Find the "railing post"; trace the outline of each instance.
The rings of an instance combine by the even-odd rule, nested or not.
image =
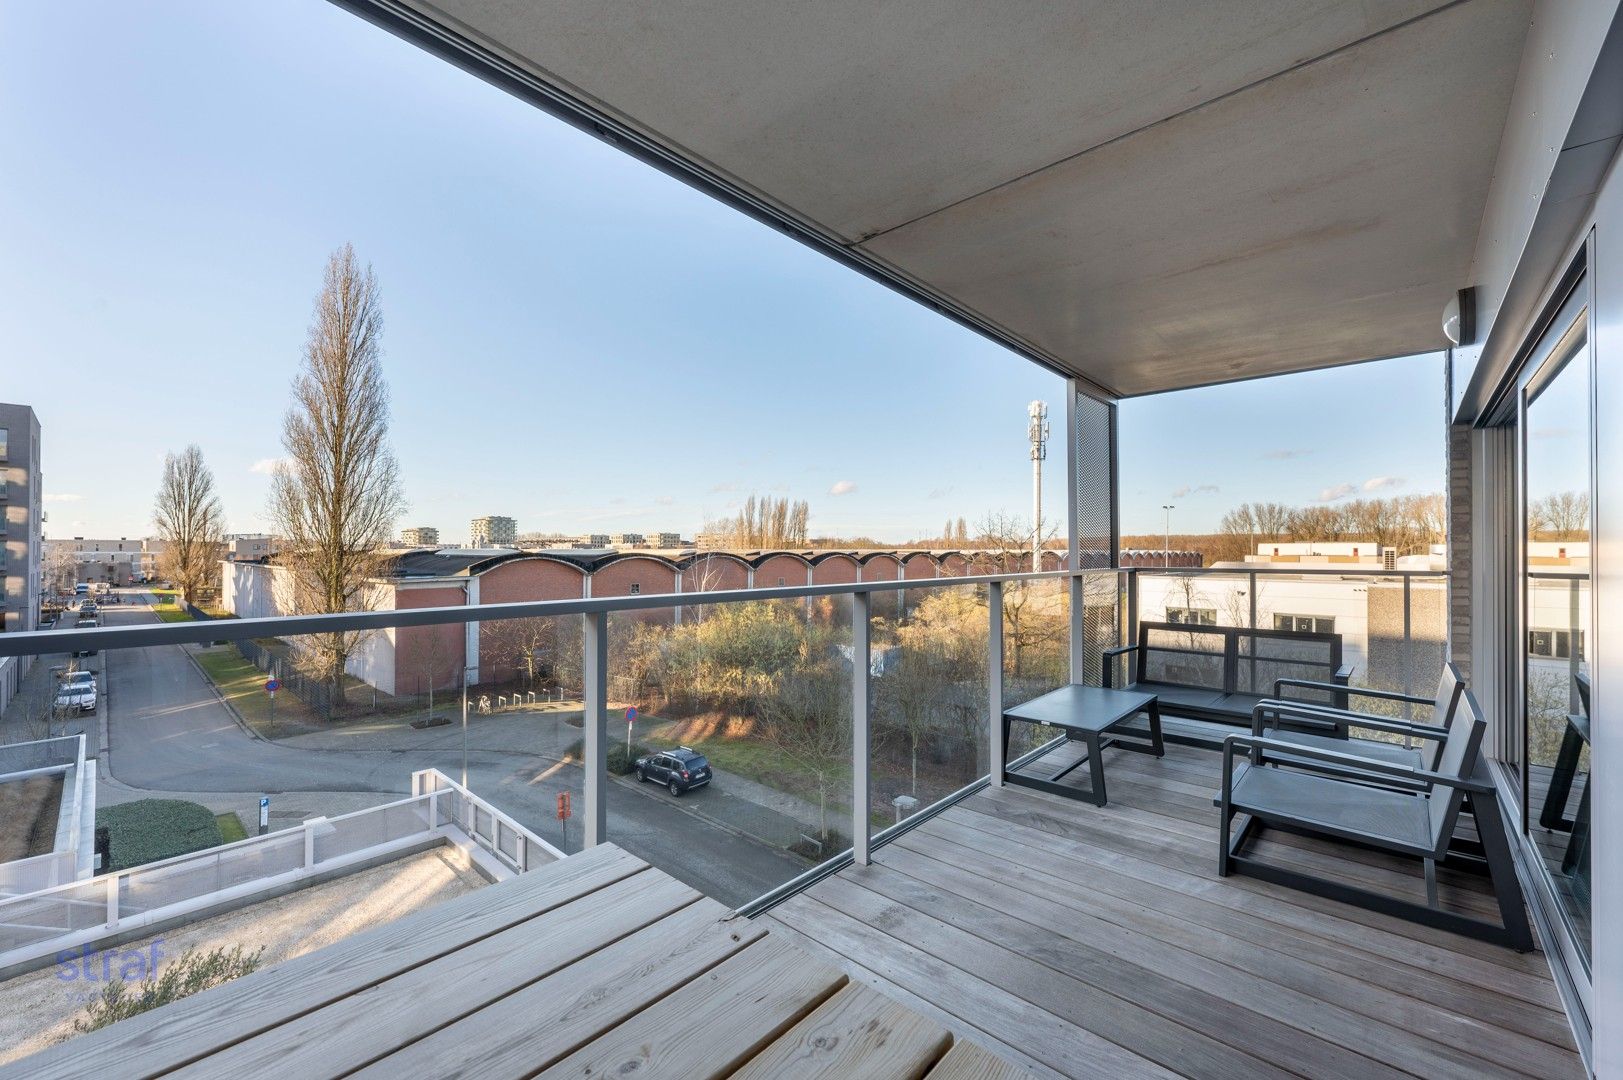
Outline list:
[[[108,876],[107,881],[106,908],[106,924],[109,928],[116,927],[119,922],[119,891],[121,875],[115,873]]]
[[[584,735],[583,847],[596,846],[606,840],[606,824],[607,670],[607,626],[605,613],[593,612],[584,615],[583,651]]]
[[[316,821],[322,819],[313,819],[303,822],[304,865],[307,870],[315,866],[315,836],[314,825]]]
[[[1412,631],[1412,577],[1406,574],[1402,578],[1403,604],[1403,680],[1402,691],[1406,694],[1413,694],[1413,680],[1412,676],[1415,653]],[[1413,705],[1406,702],[1404,706],[1404,719],[1413,720]],[[1405,741],[1406,746],[1409,741],[1407,735]]]
[[[439,798],[439,793],[437,789],[429,793],[429,831],[439,828],[439,812],[438,808]]]
[[[866,866],[870,860],[869,844],[870,820],[870,682],[871,646],[870,593],[854,592],[851,597],[852,613],[852,744],[853,762],[852,785],[852,834],[854,863]]]
[[[1003,787],[1004,747],[1002,739],[1002,722],[1004,707],[1003,667],[1004,645],[1003,585],[1001,581],[988,584],[989,632],[988,659],[988,704],[989,764],[990,786]]]
[[[1085,578],[1073,568],[1073,575],[1068,579],[1069,591],[1069,664],[1070,670],[1069,681],[1073,684],[1084,684],[1088,683],[1085,616]]]

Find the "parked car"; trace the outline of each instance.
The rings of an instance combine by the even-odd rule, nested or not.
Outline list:
[[[639,782],[652,781],[666,786],[673,797],[678,797],[685,792],[710,783],[712,776],[708,761],[702,754],[688,747],[683,746],[642,757],[635,761],[635,772]]]
[[[82,607],[75,624],[74,629],[93,628],[101,624],[93,611],[87,615]],[[88,656],[93,656],[97,654],[97,650],[93,648],[73,651],[74,658]]]
[[[87,672],[74,673],[64,680],[58,690],[55,701],[56,710],[63,711],[95,712],[98,702],[98,690],[93,676]],[[86,676],[89,680],[78,678],[74,676]]]
[[[96,603],[89,601],[84,601],[79,608],[80,616],[81,620],[87,617],[94,619],[100,609]]]

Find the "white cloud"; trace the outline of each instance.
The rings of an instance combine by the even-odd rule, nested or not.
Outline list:
[[[1275,449],[1265,452],[1262,456],[1269,460],[1294,460],[1309,455],[1313,451],[1304,449]]]
[[[1333,502],[1349,497],[1357,491],[1356,485],[1348,483],[1342,483],[1322,490],[1315,501],[1322,502]]]
[[[1220,489],[1216,484],[1207,484],[1192,487],[1188,485],[1181,486],[1170,493],[1170,498],[1183,498],[1197,495],[1218,493]]]
[[[847,480],[841,480],[832,485],[828,493],[833,496],[840,496],[855,492],[857,488],[856,482]]]
[[[288,462],[288,459],[280,457],[259,459],[250,466],[249,472],[260,475],[273,475],[276,471],[278,466]]]
[[[1406,482],[1404,477],[1380,476],[1366,480],[1362,486],[1364,491],[1369,492],[1402,486]]]
[[[59,494],[46,494],[43,498],[45,502],[60,503],[70,503],[83,501],[84,497],[82,495],[69,493],[63,493]]]

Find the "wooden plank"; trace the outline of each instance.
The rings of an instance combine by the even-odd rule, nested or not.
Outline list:
[[[1026,833],[992,835],[939,817],[926,828],[913,830],[882,850],[882,862],[899,850],[916,851],[944,861],[963,861],[965,856],[1001,858],[1003,879],[1010,887],[1044,896],[1116,921],[1154,927],[1150,932],[1178,941],[1176,929],[1163,929],[1167,918],[1207,931],[1224,948],[1264,948],[1304,963],[1308,977],[1332,999],[1381,1017],[1409,1015],[1418,1029],[1449,1042],[1449,1028],[1460,1028],[1458,1038],[1469,1043],[1481,1028],[1513,1031],[1565,1048],[1570,1047],[1570,1028],[1564,1015],[1422,969],[1382,958],[1256,915],[1245,914],[1182,890],[1152,887],[1112,868],[1107,862],[1081,858],[1081,848],[1061,854],[1030,845]],[[1372,991],[1385,994],[1370,1003]]]
[[[872,987],[893,1000],[938,1023],[953,1036],[955,1045],[970,1042],[991,1048],[996,1054],[1023,1070],[1022,1075],[1035,1080],[1066,1080],[1063,1074],[1033,1058],[1030,1054],[999,1039],[984,1029],[946,1011],[933,1001],[924,998],[829,947],[823,941],[814,941],[798,930],[768,914],[751,921],[767,924],[772,934],[801,948],[810,954],[824,958],[844,969],[853,984]],[[864,957],[879,967],[892,966],[892,961],[876,951],[870,951]],[[983,1025],[988,1020],[985,1013],[976,1016]],[[1028,1032],[1014,1031],[1015,1035],[1026,1036]],[[940,963],[931,957],[924,957],[926,961]]]
[[[944,1055],[952,1039],[945,1029],[866,986],[848,984],[807,1017],[745,1064],[734,1076],[734,1080],[778,1080],[788,1076],[800,1080],[842,1080],[862,1076],[918,1080]]]
[[[647,1006],[763,937],[767,928],[756,922],[726,918],[729,913],[718,903],[704,899],[381,1059],[355,1075],[376,1080],[398,1080],[402,1077],[475,1077],[479,1080],[525,1077],[557,1061]]]
[[[842,972],[769,935],[536,1075],[544,1077],[635,1077],[639,1080],[702,1080],[727,1076],[806,1016],[848,981]]]
[[[1224,935],[1101,895],[1069,890],[1075,901],[1037,894],[1040,886],[1016,864],[985,855],[974,873],[961,868],[962,855],[939,860],[891,845],[879,852],[879,867],[946,894],[941,910],[976,905],[944,916],[935,906],[925,910],[1043,962],[1054,962],[1053,934],[1102,949],[1153,972],[1226,999],[1238,1006],[1302,1031],[1298,1041],[1304,1055],[1319,1038],[1374,1060],[1362,1070],[1374,1075],[1386,1067],[1376,1062],[1398,1061],[1429,1076],[1560,1075],[1572,1069],[1573,1055],[1553,1046],[1444,1014],[1422,1003]],[[864,872],[852,878],[894,899],[911,902],[880,875]]]
[[[1286,898],[1294,906],[1401,936],[1430,949],[1430,960],[1447,964],[1458,958],[1480,961],[1479,970],[1497,970],[1529,976],[1521,986],[1537,986],[1537,994],[1554,994],[1543,957],[1519,954],[1505,948],[1309,894],[1241,876],[1220,879],[1216,877],[1215,838],[1204,844],[1121,820],[1075,813],[1075,807],[1057,807],[1005,791],[994,795],[983,793],[945,812],[980,814],[994,819],[1004,831],[1014,823],[1070,840],[1099,845],[1151,863],[1222,883],[1230,891]],[[1498,975],[1482,978],[1491,983]]]
[[[252,1036],[406,970],[445,955],[467,943],[501,931],[649,868],[645,862],[612,845],[602,845],[510,880],[450,900],[295,959],[249,975],[193,997],[185,1003],[133,1017],[0,1068],[0,1077],[34,1080],[80,1080],[87,1060],[116,1061],[122,1077],[149,1077],[170,1071],[217,1048]]]
[[[496,1000],[701,899],[692,888],[653,870],[606,888],[531,921],[475,943],[247,1040],[224,1048],[188,1067],[188,1076],[230,1078],[267,1075],[334,1076],[359,1068]]]
[[[1230,995],[1221,992],[1221,979],[1199,980],[1192,959],[1169,949],[1145,949],[1146,942],[1122,933],[1112,949],[1110,939],[1090,942],[1058,925],[1052,928],[1009,917],[878,865],[840,876],[843,883],[863,889],[967,936],[953,935],[950,948],[968,959],[979,952],[1001,951],[1003,965],[1018,972],[1022,967],[1012,957],[1038,965],[1024,970],[1025,988],[1011,980],[1009,990],[1035,1003],[1045,1000],[1041,989],[1056,977],[1096,991],[1097,1014],[1088,1026],[1150,1056],[1150,1051],[1131,1041],[1135,1032],[1120,1026],[1120,1015],[1144,1009],[1162,1018],[1145,1026],[1157,1038],[1143,1045],[1160,1047],[1163,1065],[1198,1052],[1201,1056],[1226,1054],[1229,1060],[1255,1059],[1258,1063],[1244,1062],[1261,1076],[1265,1063],[1290,1063],[1290,1070],[1306,1076],[1364,1076],[1377,1080],[1400,1080],[1402,1073],[1290,1023],[1278,1012],[1256,1007],[1255,998],[1270,996],[1233,970]],[[840,897],[840,904],[866,902],[849,893]],[[1153,960],[1175,967],[1175,973],[1156,969]],[[1020,901],[1011,891],[1006,902],[1016,905]],[[1289,1000],[1289,1004],[1302,1008],[1304,1000]],[[1331,1012],[1321,1002],[1318,1013]],[[1274,998],[1288,997],[1275,988]]]
[[[934,1003],[954,1017],[973,1026],[1017,1039],[1020,1050],[1044,1067],[1064,1076],[1110,1077],[1125,1080],[1166,1080],[1176,1074],[1051,1010],[1036,1009],[993,982],[959,968],[803,893],[773,908],[773,919],[855,962],[866,965],[891,983]]]
[[[927,1074],[928,1080],[1028,1080],[1031,1074],[1026,1070],[971,1041],[961,1040],[956,1042],[942,1060]]]
[[[1212,1078],[1284,1077],[1291,1073],[1189,1026],[1191,1015],[1174,1018],[1178,1011],[1193,1015],[1193,1023],[1216,1024],[1225,1012],[1220,1004],[1178,994],[1163,981],[1145,979],[1133,986],[1120,980],[1129,974],[1118,965],[1108,978],[1099,969],[1066,974],[869,890],[841,874],[820,882],[808,895],[991,984],[1032,1007],[1049,1011],[1182,1075]]]

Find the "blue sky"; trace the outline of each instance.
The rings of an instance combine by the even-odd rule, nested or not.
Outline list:
[[[385,360],[411,523],[434,524],[456,541],[473,515],[508,513],[526,530],[693,530],[755,490],[810,500],[814,532],[864,533],[895,542],[935,532],[948,517],[1030,512],[1025,404],[1042,397],[1062,416],[1060,379],[321,1],[45,4],[0,1],[0,379],[0,399],[33,404],[43,424],[49,536],[145,534],[163,452],[197,441],[215,471],[233,530],[259,531],[280,425],[325,257],[345,241],[376,269],[385,308]],[[1159,530],[1162,502],[1177,502],[1174,528],[1205,529],[1232,503],[1258,497],[1300,502],[1387,477],[1382,493],[1438,489],[1441,481],[1441,374],[1436,358],[1421,358],[1124,403],[1122,408],[1123,530]],[[1063,513],[1063,458],[1051,456],[1045,516]]]

